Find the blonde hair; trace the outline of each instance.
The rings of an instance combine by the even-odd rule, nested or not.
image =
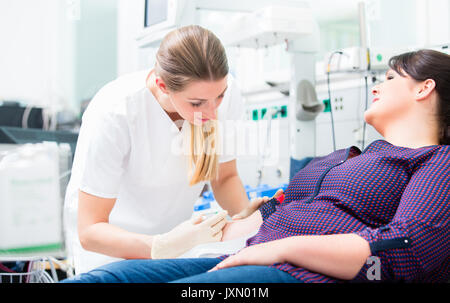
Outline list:
[[[189,84],[196,81],[218,81],[227,76],[229,70],[225,50],[219,39],[210,31],[196,25],[191,25],[174,30],[165,36],[156,55],[155,73],[164,81],[168,90],[174,92],[182,91]],[[219,133],[217,121],[210,120],[202,125],[191,124],[190,138],[184,138],[189,144],[189,164],[190,186],[202,181],[210,181],[217,177],[218,173]]]

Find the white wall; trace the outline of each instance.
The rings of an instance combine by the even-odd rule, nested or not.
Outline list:
[[[450,0],[398,0],[394,1],[386,0],[365,0],[368,8],[369,46],[379,48],[414,47],[428,47],[445,44],[450,42]]]
[[[0,5],[0,100],[15,100],[32,105],[50,108],[54,110],[69,109],[78,112],[81,101],[92,97],[99,88],[116,77],[117,53],[117,0],[41,0],[37,1],[23,0],[1,0]]]
[[[140,34],[144,27],[144,8],[145,1],[141,0],[118,0],[118,19],[117,24],[118,28],[117,49],[118,53],[117,62],[117,73],[119,76],[145,68],[153,66],[156,49],[152,48],[139,48],[135,38]]]
[[[439,45],[443,42],[450,43],[450,0],[427,0],[428,7],[427,14],[429,22],[428,26],[426,28],[426,32],[424,41],[424,45]]]
[[[61,1],[54,0],[29,1],[25,0],[2,0],[0,4],[0,85],[0,99],[8,99],[24,101],[39,105],[45,105],[55,97],[67,94],[70,89],[62,83],[65,79],[58,77],[66,65],[61,65],[64,61],[62,49],[64,45],[63,40],[63,31],[66,27],[62,25],[59,17],[61,12]]]
[[[81,101],[91,99],[100,88],[117,77],[117,21],[118,9],[117,0],[80,0],[81,8],[80,20],[76,22],[75,51],[75,55],[73,59],[76,63],[74,68],[75,76],[75,89],[74,102],[77,107]]]

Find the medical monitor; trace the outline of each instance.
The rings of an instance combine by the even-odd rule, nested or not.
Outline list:
[[[168,0],[146,0],[145,3],[145,8],[144,27],[148,27],[165,22],[168,20]]]
[[[145,0],[144,31],[156,31],[172,27],[176,27],[179,13],[178,11],[180,8],[182,1],[178,0]]]
[[[143,25],[141,34],[136,39],[140,47],[153,45],[154,46],[160,42],[167,32],[179,26],[180,26],[181,20],[186,7],[187,0],[145,0]]]

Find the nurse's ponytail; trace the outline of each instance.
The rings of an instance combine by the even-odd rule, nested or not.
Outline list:
[[[156,55],[155,73],[163,80],[168,90],[174,92],[178,92],[184,89],[191,83],[197,81],[217,81],[222,79],[228,75],[229,69],[225,50],[219,39],[212,32],[197,25],[192,25],[177,29],[169,33],[163,40]],[[193,185],[201,181],[210,181],[218,176],[219,141],[218,122],[210,120],[202,125],[197,125],[191,124],[190,141],[188,137],[190,145],[189,166],[190,164],[190,184]]]

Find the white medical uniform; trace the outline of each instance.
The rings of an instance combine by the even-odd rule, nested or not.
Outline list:
[[[80,244],[77,231],[77,218],[78,190],[103,198],[117,198],[109,217],[109,223],[132,232],[153,235],[169,231],[192,215],[194,203],[199,196],[205,183],[201,182],[193,186],[189,186],[187,157],[182,154],[182,138],[186,132],[190,132],[190,124],[185,120],[181,132],[175,125],[145,85],[149,71],[142,71],[123,76],[107,84],[95,95],[84,114],[77,144],[70,181],[66,190],[64,217],[67,249],[74,262],[76,274],[88,271],[94,268],[120,259],[84,250]],[[240,93],[233,78],[228,75],[228,87],[218,111],[218,118],[220,122],[243,119],[244,107]],[[235,159],[235,154],[232,148],[230,153],[220,155],[219,162],[223,163]],[[224,143],[231,142],[229,132]],[[224,151],[230,150],[224,146]]]

